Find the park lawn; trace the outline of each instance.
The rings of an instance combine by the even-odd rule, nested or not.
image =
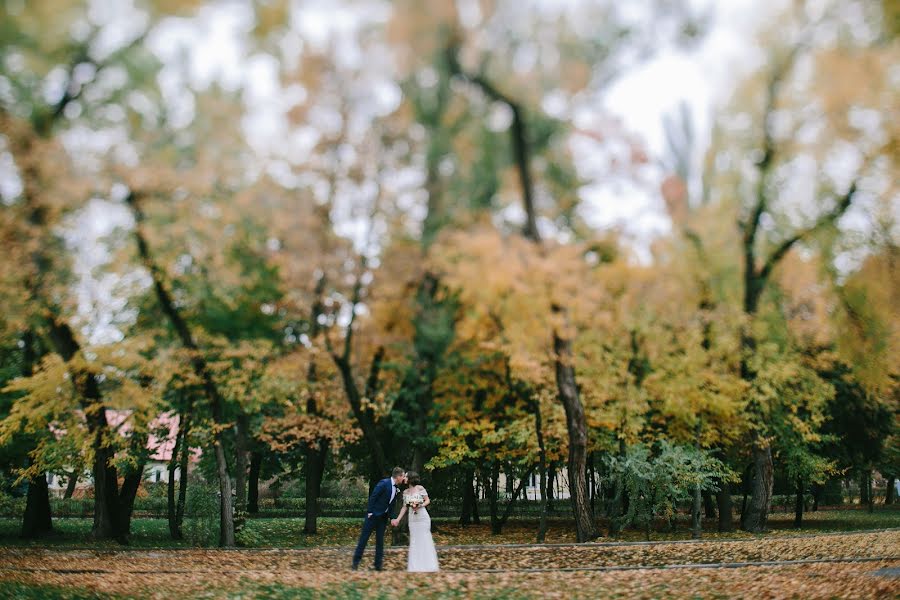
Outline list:
[[[250,519],[246,525],[254,542],[250,547],[275,548],[299,548],[355,545],[360,527],[360,519],[323,517],[318,520],[318,535],[312,536],[303,533],[303,518],[270,518]],[[900,527],[900,507],[879,507],[872,514],[863,509],[849,508],[822,510],[804,515],[804,526],[800,530],[793,528],[793,513],[773,513],[769,521],[771,532],[766,536],[776,536],[841,531],[868,530]],[[435,541],[439,545],[497,544],[534,544],[537,522],[530,519],[511,519],[500,535],[492,535],[487,518],[477,525],[462,526],[452,520],[436,519]],[[27,546],[44,547],[89,546],[99,548],[119,548],[115,542],[96,542],[90,538],[91,520],[74,518],[54,519],[57,535],[39,541],[25,541],[18,538],[20,521],[0,518],[0,546]],[[189,548],[190,543],[170,540],[166,519],[133,518],[130,546],[137,548]],[[568,520],[550,519],[546,543],[567,543],[575,541],[574,526]],[[652,534],[653,541],[690,539],[690,531],[686,518],[682,515],[674,532],[668,530],[668,525],[660,524]],[[744,532],[717,533],[715,520],[704,521],[704,539],[757,537]],[[640,541],[646,539],[643,531],[627,530],[609,540]]]
[[[49,550],[14,548],[0,550],[0,599],[126,600],[136,598],[172,598],[253,600],[291,598],[383,599],[412,595],[418,598],[652,598],[708,598],[743,597],[788,598],[894,598],[900,596],[900,557],[896,552],[900,531],[889,531],[795,537],[782,536],[726,542],[714,540],[690,544],[674,543],[561,546],[472,546],[441,549],[441,573],[406,574],[404,550],[389,551],[385,573],[349,571],[347,549],[232,551],[200,549],[167,551],[150,550],[120,551]],[[727,568],[699,568],[688,564],[723,562]],[[771,564],[767,561],[825,560],[821,562]],[[754,566],[737,566],[734,562],[753,561]]]

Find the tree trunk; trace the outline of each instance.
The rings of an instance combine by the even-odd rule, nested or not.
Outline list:
[[[804,499],[803,497],[804,491],[802,479],[798,476],[796,483],[795,510],[794,527],[798,529],[802,527],[804,504]]]
[[[134,503],[140,484],[143,478],[143,474],[146,463],[142,460],[136,467],[125,475],[119,494],[119,530],[124,537],[130,534],[130,525],[133,511]]]
[[[889,505],[893,504],[894,500],[895,492],[895,486],[896,478],[892,476],[887,478],[887,487],[885,493],[885,505]]]
[[[573,364],[572,343],[564,331],[569,327],[565,309],[555,304],[552,309],[556,318],[560,320],[553,333],[557,388],[565,410],[569,442],[568,479],[576,526],[577,542],[591,541],[597,537],[593,515],[590,509],[586,478],[587,431],[585,412],[578,394]]]
[[[80,474],[81,469],[77,467],[72,470],[72,471],[68,478],[67,482],[67,486],[63,498],[66,499],[71,499],[77,486],[77,484]]]
[[[867,471],[861,471],[859,478],[859,501],[860,505],[867,505],[869,501],[869,487],[867,481]]]
[[[463,482],[462,507],[460,519],[459,521],[461,525],[469,525],[474,519],[477,523],[477,498],[474,486],[474,479],[475,473],[474,469],[469,468],[464,471]]]
[[[97,427],[93,440],[95,456],[92,472],[94,481],[94,520],[92,528],[92,536],[96,539],[115,539],[121,543],[125,544],[125,538],[118,529],[120,523],[116,468],[110,465],[113,458],[111,448],[104,445],[102,431]],[[105,415],[100,415],[105,424]]]
[[[176,486],[175,475],[179,459],[180,448],[184,441],[184,416],[179,414],[179,425],[174,445],[168,466],[167,491],[167,517],[170,535],[173,540],[178,540],[182,539],[182,535],[179,524],[176,518]],[[180,476],[184,478],[186,475],[182,472]]]
[[[164,283],[162,273],[151,257],[148,245],[142,231],[144,216],[140,209],[136,195],[132,192],[127,197],[135,222],[134,234],[142,262],[151,275],[157,300],[179,337],[183,346],[192,352],[191,366],[202,383],[205,394],[209,402],[216,429],[213,439],[220,498],[220,544],[229,547],[235,545],[234,530],[234,518],[232,504],[232,484],[229,476],[224,446],[222,428],[226,425],[224,413],[224,400],[203,356],[192,335],[189,328],[176,307]]]
[[[53,532],[48,483],[45,473],[40,473],[29,480],[25,510],[23,516],[21,531],[21,537],[25,539],[39,539]]]
[[[713,499],[712,493],[707,491],[708,492],[703,492],[704,516],[705,518],[710,519],[716,518],[716,507],[715,503]]]
[[[328,444],[327,438],[321,437],[309,442],[305,449],[304,463],[306,476],[305,493],[305,511],[304,534],[313,535],[317,533],[318,500],[320,496],[322,479]],[[309,334],[314,343],[318,341],[321,330],[319,319],[324,313],[325,309],[322,297],[325,291],[326,277],[322,275],[317,278],[314,294],[315,300],[312,307],[310,317],[310,330]],[[315,360],[311,360],[307,368],[306,379],[308,387],[306,402],[306,414],[312,416],[319,416],[319,409],[315,392],[318,380],[317,364]]]
[[[874,497],[875,495],[873,487],[873,480],[872,471],[868,470],[866,474],[866,481],[867,495],[868,503],[867,501],[868,513],[874,513]]]
[[[813,512],[817,512],[819,503],[820,496],[823,488],[822,484],[813,484],[812,491],[813,500],[812,509]]]
[[[757,533],[766,531],[768,514],[770,509],[773,483],[773,464],[771,447],[767,445],[762,447],[758,443],[753,446],[753,463],[754,477],[751,497],[743,527],[747,531]]]
[[[188,476],[189,458],[190,454],[189,431],[190,422],[186,420],[182,443],[180,464],[179,469],[180,472],[178,500],[176,507],[175,522],[179,539],[183,539],[182,528],[187,494]]]
[[[328,444],[326,440],[320,440],[316,445],[307,447],[305,459],[306,465],[306,483],[305,492],[306,496],[304,534],[316,534],[317,528],[318,500],[320,496],[321,484],[324,472],[325,460],[328,450]]]
[[[547,507],[549,513],[553,508],[554,492],[556,481],[556,471],[555,464],[552,461],[548,469],[547,494]]]
[[[387,473],[387,463],[384,451],[377,434],[373,416],[370,411],[363,409],[361,395],[354,379],[350,364],[344,357],[332,354],[335,363],[341,375],[343,386],[352,411],[363,433],[363,437],[369,447],[373,470],[371,483],[376,481]],[[370,373],[377,372],[384,355],[384,348],[379,348],[373,358],[373,364]]]
[[[591,513],[596,514],[595,502],[597,493],[597,489],[595,473],[595,458],[594,453],[590,453],[587,460],[588,464],[588,471],[586,475],[589,488],[589,502]]]
[[[262,452],[257,450],[252,452],[250,462],[248,484],[247,512],[251,514],[258,514],[259,510],[259,481],[262,458]]]
[[[167,486],[167,521],[171,540],[181,540],[181,534],[176,525],[176,489],[175,470],[174,466],[175,460],[172,460],[168,469]]]
[[[247,475],[249,464],[249,417],[240,409],[239,414],[236,420],[235,433],[235,510],[242,511],[245,509],[247,496]]]
[[[729,532],[733,531],[733,517],[732,512],[733,510],[730,484],[726,482],[722,482],[716,496],[717,500],[718,516],[718,528],[719,532]]]
[[[610,517],[610,530],[611,534],[616,534],[620,532],[624,526],[627,509],[627,502],[625,486],[624,475],[620,473],[615,478],[613,496],[610,502],[610,507],[608,512]],[[624,443],[620,443],[620,455],[624,455]]]
[[[490,474],[485,478],[488,490],[489,498],[489,505],[491,529],[492,535],[498,535],[501,531],[501,527],[499,524],[498,492],[499,474],[499,466],[496,462],[492,462]]]
[[[535,426],[539,452],[539,467],[541,506],[540,510],[539,525],[536,539],[537,543],[544,543],[547,529],[547,512],[548,508],[547,485],[547,469],[546,452],[543,434],[542,419],[539,400],[534,402],[535,422]]]
[[[118,529],[120,522],[118,511],[118,474],[113,462],[113,450],[106,441],[115,434],[109,429],[98,381],[92,373],[78,372],[73,374],[73,379],[76,386],[90,436],[94,457],[92,468],[94,491],[94,518],[91,535],[96,539],[114,539],[125,544],[125,537]],[[68,324],[51,318],[47,322],[50,338],[55,350],[68,363],[81,349]]]
[[[694,490],[692,509],[692,539],[701,539],[702,529],[701,511],[702,507],[702,491],[699,485],[697,485]]]
[[[526,472],[514,489],[506,505],[503,513],[497,521],[496,534],[500,534],[511,513],[515,503],[522,492],[535,467],[536,466],[531,466]]]
[[[109,430],[98,382],[94,374],[78,369],[72,375],[93,447],[94,459],[92,466],[95,494],[92,534],[96,539],[114,539],[124,542],[124,537],[116,529],[119,521],[116,507],[118,494],[116,468],[111,464],[112,452],[104,440],[113,435]],[[55,351],[68,363],[81,349],[70,326],[58,317],[62,312],[52,303],[52,296],[44,287],[44,276],[53,263],[49,251],[55,246],[48,239],[41,242],[30,255],[37,275],[28,278],[26,285],[32,301],[43,309],[40,313]],[[40,203],[41,174],[36,166],[32,164],[21,169],[23,193],[28,212],[28,222],[38,230],[47,230],[47,207]],[[54,122],[62,115],[62,111],[72,98],[68,91],[56,106],[50,118],[45,119],[36,132],[42,136],[48,135]],[[24,141],[23,151],[27,154],[33,143],[30,138]]]

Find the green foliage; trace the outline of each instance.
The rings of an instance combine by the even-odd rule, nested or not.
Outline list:
[[[198,481],[189,486],[185,507],[186,516],[183,531],[185,538],[192,546],[210,547],[218,545],[220,532],[219,505],[219,492],[217,487],[204,482]]]
[[[25,497],[16,497],[9,494],[2,490],[0,490],[0,516],[17,516],[24,513],[25,505]]]
[[[623,456],[610,456],[607,460],[610,478],[623,484],[628,501],[628,509],[621,518],[622,524],[640,527],[646,531],[648,539],[653,522],[659,518],[672,519],[677,506],[690,498],[698,486],[701,491],[717,491],[717,481],[733,479],[733,475],[722,462],[715,458],[707,451],[690,446],[674,445],[664,440],[659,443],[659,450],[655,455],[647,445],[637,444],[628,447]]]

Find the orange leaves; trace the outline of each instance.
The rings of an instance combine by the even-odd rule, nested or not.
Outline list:
[[[276,405],[266,411],[260,429],[259,438],[277,452],[284,452],[315,443],[322,439],[330,441],[333,448],[356,441],[361,434],[350,417],[338,376],[331,359],[325,352],[311,348],[300,347],[295,350],[272,361],[261,376],[259,393]],[[311,380],[309,374],[314,364],[315,379]]]
[[[553,329],[565,327],[552,316],[551,307],[554,303],[569,307],[575,313],[583,316],[592,312],[592,302],[603,292],[591,284],[593,279],[590,266],[584,257],[585,249],[578,245],[548,246],[541,250],[531,242],[518,236],[504,237],[494,229],[482,227],[470,232],[454,232],[441,238],[429,254],[429,264],[442,275],[445,282],[451,289],[458,290],[464,309],[457,327],[458,338],[475,340],[502,348],[508,355],[516,376],[537,383],[551,376],[547,371]]]

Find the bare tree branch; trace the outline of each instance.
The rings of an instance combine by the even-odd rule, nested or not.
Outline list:
[[[833,210],[819,218],[816,223],[783,241],[769,257],[760,271],[759,277],[762,281],[766,281],[774,269],[795,244],[811,235],[817,231],[835,222],[845,213],[852,203],[858,189],[857,181],[854,181],[844,195],[840,197],[838,203]]]

